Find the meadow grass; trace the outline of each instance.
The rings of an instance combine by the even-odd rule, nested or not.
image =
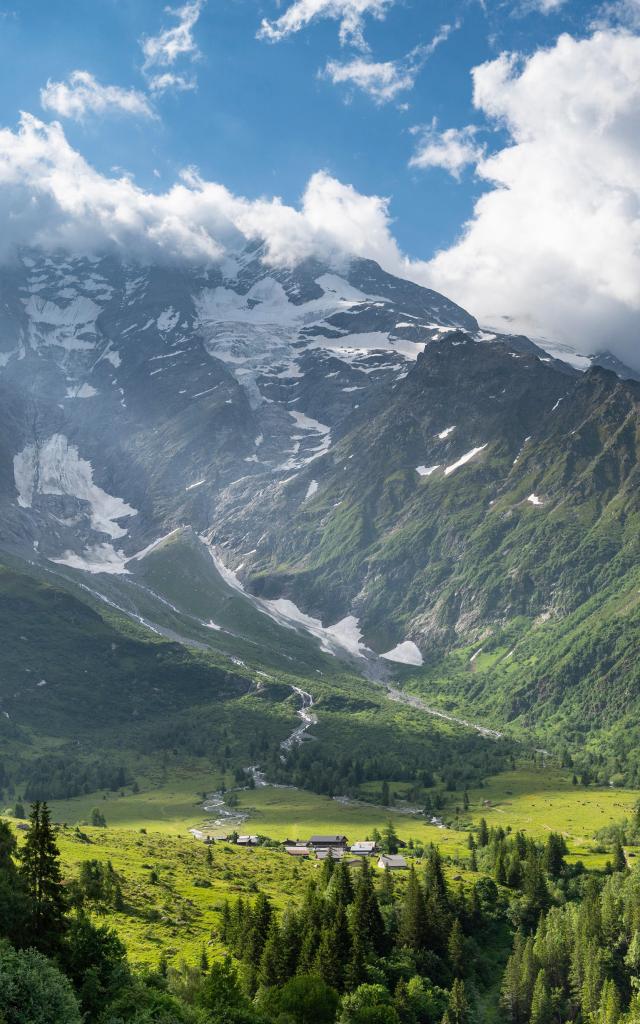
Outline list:
[[[124,902],[123,909],[101,908],[99,919],[116,928],[135,964],[156,965],[163,956],[170,962],[197,962],[204,948],[212,958],[222,952],[219,935],[222,901],[242,895],[252,899],[258,889],[264,890],[278,907],[301,897],[307,879],[321,870],[319,861],[295,861],[281,850],[265,848],[246,850],[218,840],[212,848],[212,864],[207,863],[207,847],[190,836],[188,828],[208,826],[201,799],[222,783],[220,775],[175,773],[165,785],[148,791],[121,796],[97,794],[52,804],[54,820],[60,823],[59,842],[65,878],[76,878],[82,860],[110,861],[121,879]],[[484,817],[490,826],[521,830],[543,841],[551,830],[564,834],[572,860],[581,859],[589,869],[603,869],[609,855],[596,848],[595,831],[631,815],[640,794],[631,790],[573,786],[571,771],[525,765],[487,780],[484,786],[469,791],[470,809],[461,812],[457,828],[440,829],[428,823],[424,817],[401,813],[400,806],[386,808],[375,804],[348,803],[293,788],[263,787],[238,791],[238,808],[250,815],[241,830],[263,834],[273,839],[308,839],[312,833],[345,833],[350,841],[362,839],[391,821],[399,837],[423,845],[434,841],[449,860],[446,872],[469,882],[478,877],[463,867],[468,855],[467,831]],[[106,815],[107,829],[85,826],[95,805]],[[444,818],[451,821],[463,795],[452,792]],[[407,783],[389,783],[392,793],[402,794]],[[225,830],[211,828],[212,835]]]

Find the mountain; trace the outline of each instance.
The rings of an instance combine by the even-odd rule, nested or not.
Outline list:
[[[581,372],[522,336],[483,331],[472,316],[441,295],[392,276],[370,261],[354,258],[336,266],[310,259],[289,270],[268,267],[261,247],[252,247],[216,267],[135,266],[114,258],[28,252],[0,272],[0,548],[42,579],[56,579],[168,639],[216,650],[216,656],[282,669],[282,650],[292,644],[291,667],[305,673],[324,671],[317,659],[337,655],[353,668],[381,679],[400,663],[409,685],[459,708],[480,708],[496,722],[526,722],[534,709],[551,722],[558,705],[570,707],[573,720],[584,713],[585,701],[551,668],[541,689],[532,664],[511,653],[519,699],[503,700],[505,686],[474,672],[473,685],[453,668],[443,685],[442,667],[470,645],[494,643],[509,630],[519,643],[544,644],[545,629],[566,642],[580,613],[627,583],[637,564],[639,385],[599,366]],[[610,659],[610,636],[586,656],[596,624],[577,640],[585,672]],[[597,713],[601,725],[629,682],[627,657],[611,675],[610,702]]]

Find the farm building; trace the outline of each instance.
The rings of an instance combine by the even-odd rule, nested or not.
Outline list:
[[[358,841],[350,849],[351,854],[359,856],[371,856],[375,854],[377,850],[377,844],[372,841]]]
[[[293,845],[295,846],[285,846],[285,852],[289,855],[294,857],[298,857],[305,858],[309,857],[311,851],[308,847]]]
[[[343,849],[347,847],[348,843],[347,837],[343,835],[313,835],[307,844],[314,849],[323,848],[338,848]]]
[[[259,837],[256,835],[244,835],[242,836],[238,836],[237,841],[237,845],[244,846],[257,846],[259,842]]]
[[[315,852],[317,860],[325,860],[328,858],[335,860],[340,860],[343,855],[343,850],[339,848],[316,848]]]
[[[409,868],[406,861],[402,855],[382,855],[377,862],[379,868],[387,870],[401,870]]]

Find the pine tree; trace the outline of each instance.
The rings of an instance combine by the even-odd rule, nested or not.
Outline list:
[[[372,950],[379,954],[384,953],[385,941],[385,935],[384,926],[374,887],[372,873],[368,861],[364,859],[360,868],[353,905],[351,923],[353,935],[359,935],[366,950]]]
[[[353,885],[349,868],[345,861],[339,861],[333,871],[329,893],[330,898],[334,901],[341,904],[346,907],[352,903],[354,896]]]
[[[508,960],[503,974],[500,998],[500,1005],[505,1014],[509,1024],[518,1024],[524,1019],[522,983],[522,965],[524,942],[522,932],[518,931],[515,937],[512,952]]]
[[[411,865],[406,889],[400,912],[398,939],[399,944],[417,952],[425,947],[428,937],[428,926],[424,896],[413,865]]]
[[[283,912],[280,924],[280,937],[284,976],[288,978],[295,974],[298,963],[300,935],[302,927],[299,915],[292,906],[287,906]]]
[[[65,929],[65,916],[66,904],[59,861],[59,854],[47,804],[36,801],[31,808],[30,825],[25,842],[20,851],[20,872],[28,893],[30,909],[29,931],[32,943],[44,952],[51,952],[55,950]]]
[[[538,972],[538,967],[535,959],[534,950],[534,941],[531,935],[525,941],[522,952],[519,986],[521,1005],[525,1014],[528,1013],[531,1005],[534,987]]]
[[[262,891],[258,895],[250,916],[247,941],[244,952],[244,959],[256,966],[260,964],[263,950],[266,943],[272,917],[272,907],[269,899]]]
[[[482,848],[487,846],[489,842],[489,835],[488,828],[486,820],[482,818],[479,825],[478,841],[478,845]]]
[[[463,931],[459,920],[457,917],[453,925],[449,936],[448,945],[448,953],[450,965],[455,977],[463,977],[465,966],[465,941]]]
[[[529,1020],[530,1024],[551,1024],[552,1018],[552,1005],[544,971],[540,970],[537,975],[533,990],[530,1015]]]
[[[283,984],[286,979],[286,975],[280,929],[276,918],[272,915],[267,936],[262,953],[258,974],[258,984],[267,987]]]
[[[382,873],[378,889],[379,899],[380,904],[387,906],[392,906],[394,901],[395,887],[392,871],[385,869]]]
[[[391,821],[389,821],[383,830],[382,845],[383,851],[387,854],[393,855],[398,853],[399,845],[397,834]]]
[[[361,936],[356,932],[353,933],[351,958],[347,967],[345,979],[345,986],[347,991],[351,992],[367,981],[366,956],[366,950]]]
[[[544,868],[551,877],[555,879],[559,878],[562,873],[564,866],[564,856],[567,852],[566,844],[562,836],[556,833],[550,833],[547,839],[543,856],[543,864]]]
[[[342,990],[344,980],[345,964],[341,959],[334,940],[334,929],[328,925],[322,929],[316,957],[316,968],[317,972],[327,984],[338,991]]]
[[[595,1014],[599,1007],[602,985],[602,956],[600,950],[592,947],[591,954],[585,959],[584,970],[584,976],[580,994],[580,1001],[583,1014],[586,1019]]]
[[[324,892],[328,887],[334,874],[335,862],[332,856],[327,856],[322,865],[320,881],[320,887]]]
[[[453,983],[450,993],[447,1009],[442,1024],[469,1024],[470,1018],[470,1008],[467,996],[464,982],[460,979],[456,978]]]
[[[622,844],[619,838],[617,838],[614,845],[612,868],[616,872],[626,872],[627,866],[626,858]]]
[[[621,1016],[621,1004],[620,995],[614,981],[608,978],[603,984],[597,1016],[597,1024],[618,1024]]]

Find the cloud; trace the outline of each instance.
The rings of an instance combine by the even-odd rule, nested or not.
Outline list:
[[[635,31],[640,31],[640,0],[610,0],[602,5],[593,23],[594,28],[622,27]]]
[[[510,139],[504,147],[479,162],[477,171],[489,188],[479,201],[458,242],[432,259],[427,273],[433,287],[443,290],[483,317],[510,313],[520,326],[577,344],[588,351],[610,348],[639,366],[640,304],[640,37],[622,32],[602,31],[580,41],[563,34],[552,47],[525,59],[507,54],[474,69],[474,104],[492,123],[505,129]]]
[[[44,109],[52,110],[60,116],[81,121],[88,114],[122,113],[152,119],[156,116],[144,94],[134,89],[127,89],[111,85],[101,85],[89,71],[76,70],[70,74],[67,82],[55,82],[48,80],[46,85],[40,92],[40,100]]]
[[[290,35],[298,32],[311,22],[321,18],[331,18],[340,22],[339,35],[341,43],[350,43],[362,49],[368,49],[363,33],[364,19],[368,15],[380,20],[384,19],[388,8],[394,4],[397,0],[295,0],[280,17],[274,20],[263,19],[257,37],[272,42],[277,42]]]
[[[568,0],[524,0],[522,7],[522,11],[536,11],[543,14],[550,14],[555,12],[565,5]]]
[[[268,264],[289,266],[311,254],[334,262],[351,253],[375,259],[391,272],[440,290],[485,320],[504,313],[518,329],[568,343],[588,352],[609,349],[629,363],[640,365],[640,37],[610,29],[579,40],[563,34],[554,45],[527,58],[506,54],[473,70],[474,102],[490,128],[499,128],[500,149],[480,157],[475,171],[487,186],[457,242],[428,261],[407,259],[393,236],[389,198],[365,195],[321,171],[311,177],[298,206],[286,205],[277,196],[250,200],[187,170],[173,186],[158,194],[141,189],[128,176],[102,176],[70,145],[61,127],[24,114],[17,130],[0,130],[0,190],[1,254],[7,256],[15,245],[31,245],[83,252],[110,249],[141,260],[222,261],[250,240],[263,240]]]
[[[165,72],[155,75],[149,79],[149,89],[153,94],[158,95],[168,91],[194,91],[197,87],[197,81],[194,76],[188,78],[183,75],[170,72]]]
[[[199,18],[205,0],[193,0],[176,9],[166,7],[165,11],[178,19],[178,24],[169,29],[165,29],[155,36],[145,37],[141,44],[145,59],[144,66],[145,71],[159,67],[173,66],[178,58],[185,57],[195,59],[200,55],[193,36],[193,30]]]
[[[452,128],[440,132],[437,127],[437,120],[434,118],[430,126],[413,128],[413,132],[420,138],[414,154],[410,161],[410,166],[418,169],[443,168],[459,181],[463,169],[469,165],[478,163],[483,157],[485,147],[476,141],[478,129],[472,125],[459,129]]]
[[[454,25],[443,25],[430,43],[416,47],[405,57],[398,61],[376,62],[359,56],[347,62],[329,61],[322,73],[323,77],[329,77],[334,84],[347,84],[357,87],[369,95],[376,103],[381,104],[393,101],[402,92],[411,90],[419,73],[426,62],[439,45],[447,40],[453,30],[459,27],[459,22]]]
[[[298,208],[286,205],[277,197],[252,200],[236,196],[220,184],[203,180],[194,169],[185,171],[178,182],[160,195],[140,188],[127,176],[111,177],[98,173],[69,143],[59,123],[46,124],[31,115],[23,114],[17,130],[0,129],[0,219],[5,227],[0,244],[0,257],[10,256],[16,245],[85,252],[111,249],[138,260],[172,260],[219,261],[251,240],[265,241],[267,262],[288,266],[312,254],[331,259],[349,252],[376,257],[398,267],[401,256],[389,232],[388,199],[360,195],[352,186],[343,184],[321,171],[311,177]]]

